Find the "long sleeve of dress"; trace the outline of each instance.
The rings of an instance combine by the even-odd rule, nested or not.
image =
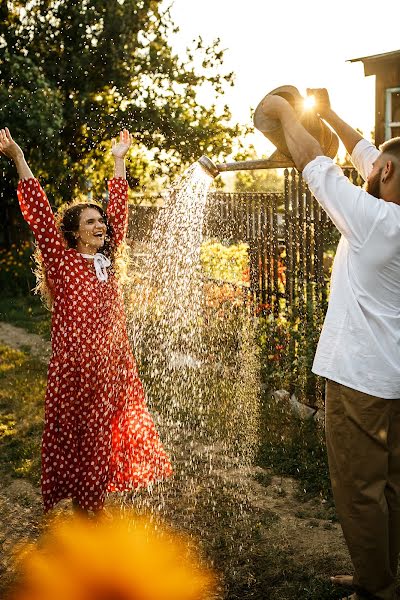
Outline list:
[[[116,244],[120,244],[124,239],[126,234],[128,221],[128,184],[125,178],[113,178],[108,182],[109,190],[109,200],[107,208],[107,215],[113,227],[115,236]]]
[[[28,224],[34,235],[42,255],[43,261],[47,270],[49,275],[54,275],[59,263],[60,258],[64,250],[64,246],[62,237],[56,226],[54,215],[49,203],[47,197],[38,180],[34,178],[19,181],[17,192],[18,199],[23,217]]]

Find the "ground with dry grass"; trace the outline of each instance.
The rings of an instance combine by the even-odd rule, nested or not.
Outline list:
[[[220,598],[231,600],[295,600],[319,600],[339,598],[343,595],[329,584],[329,575],[350,570],[349,558],[331,504],[320,496],[301,495],[294,479],[277,475],[268,468],[240,466],[235,459],[227,455],[220,444],[209,446],[196,440],[195,436],[177,431],[176,446],[169,448],[175,468],[175,477],[150,493],[144,492],[122,498],[114,496],[109,498],[108,506],[136,506],[139,511],[151,511],[180,530],[188,531],[196,539],[203,554],[221,575]],[[46,372],[44,347],[27,333],[0,326],[1,349],[0,392],[0,508],[2,516],[0,527],[0,543],[2,547],[0,597],[4,596],[15,576],[12,558],[14,549],[26,540],[35,539],[47,524],[42,514],[38,482],[40,466],[40,440]],[[56,511],[70,512],[69,502],[63,502]],[[163,437],[163,419],[155,415],[160,432]]]

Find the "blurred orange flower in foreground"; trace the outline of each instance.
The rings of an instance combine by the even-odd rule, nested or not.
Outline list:
[[[11,600],[211,600],[215,586],[215,578],[211,571],[202,566],[195,550],[188,540],[164,527],[157,526],[148,519],[130,516],[124,517],[114,515],[112,520],[96,522],[77,518],[55,523],[39,541],[26,547],[20,558],[21,583]]]

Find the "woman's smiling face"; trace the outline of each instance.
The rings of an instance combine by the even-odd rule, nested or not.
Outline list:
[[[94,208],[88,207],[83,210],[80,216],[79,223],[79,227],[77,233],[77,250],[80,252],[94,254],[104,246],[107,228],[105,220],[101,213]]]

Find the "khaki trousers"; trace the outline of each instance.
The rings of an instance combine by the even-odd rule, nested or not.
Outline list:
[[[387,400],[362,393],[327,379],[326,388],[326,437],[330,474],[335,504],[338,516],[354,567],[354,583],[360,598],[374,598],[384,600],[393,600],[400,548],[400,400]]]

